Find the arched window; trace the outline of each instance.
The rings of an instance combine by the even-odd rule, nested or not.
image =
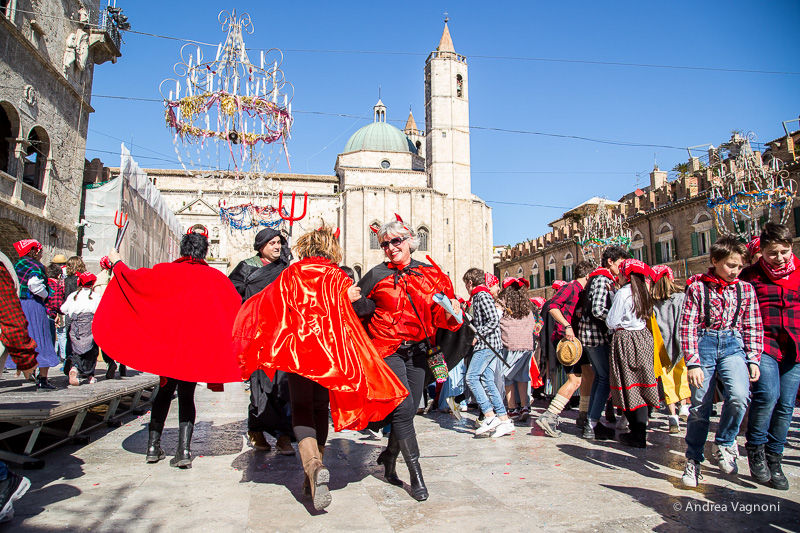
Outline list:
[[[29,146],[26,150],[26,155],[24,161],[23,183],[35,188],[41,190],[44,184],[44,176],[50,151],[49,137],[43,128],[37,126],[32,129],[28,137]]]
[[[456,77],[456,89],[457,97],[462,97],[463,95],[463,78],[459,73]]]
[[[531,271],[530,280],[529,278],[530,284],[530,288],[535,289],[540,288],[539,272],[539,268],[538,263],[534,263]]]
[[[428,244],[429,230],[423,226],[417,230],[417,235],[419,242],[419,246],[418,251],[429,251]]]
[[[372,250],[378,250],[380,249],[377,232],[381,226],[375,221],[371,226],[369,233],[370,244],[369,248]]]
[[[520,266],[518,269],[517,274],[517,278],[523,278],[524,276],[524,271],[522,267]]]
[[[12,173],[11,162],[13,160],[12,145],[9,139],[14,139],[18,138],[19,133],[19,118],[13,106],[5,101],[0,104],[0,171],[10,174]]]

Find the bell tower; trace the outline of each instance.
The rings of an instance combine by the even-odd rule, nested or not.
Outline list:
[[[426,122],[425,143],[426,169],[430,187],[453,198],[465,199],[471,197],[468,67],[466,57],[456,54],[446,20],[438,48],[428,56],[425,66],[425,102]]]

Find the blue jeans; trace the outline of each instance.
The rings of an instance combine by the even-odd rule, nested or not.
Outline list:
[[[609,370],[610,344],[602,344],[600,345],[586,348],[595,376],[592,384],[590,398],[588,413],[589,419],[594,420],[599,420],[603,412],[610,393]]]
[[[475,396],[477,402],[482,412],[485,413],[492,411],[498,416],[503,416],[507,414],[505,406],[503,402],[503,398],[495,382],[495,356],[490,349],[483,349],[474,353],[467,372],[466,379],[466,383]]]
[[[0,481],[4,481],[8,476],[8,470],[7,466],[4,462],[0,461]]]
[[[749,374],[741,335],[738,330],[704,330],[699,333],[698,347],[701,365],[704,375],[704,380],[701,387],[690,386],[692,391],[690,415],[688,421],[685,440],[687,445],[686,458],[702,462],[704,458],[704,448],[707,438],[710,423],[709,419],[713,404],[717,378],[723,384],[725,397],[714,442],[721,447],[733,446],[748,404],[749,390]]]
[[[759,380],[752,385],[752,400],[746,435],[747,443],[751,445],[764,445],[767,452],[782,455],[785,444],[800,380],[800,364],[796,363],[795,353],[786,354],[780,363],[775,359],[765,354],[762,357],[760,367],[761,374]]]
[[[56,352],[61,360],[66,360],[66,349],[67,337],[66,326],[64,326],[59,328],[55,328],[55,335],[56,341],[55,346]]]

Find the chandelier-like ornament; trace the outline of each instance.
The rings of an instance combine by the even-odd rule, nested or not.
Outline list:
[[[600,198],[600,201],[594,204],[587,204],[580,215],[580,232],[578,236],[578,243],[581,247],[584,259],[593,261],[597,263],[602,255],[602,251],[609,246],[615,245],[629,248],[631,241],[631,231],[623,215],[614,212],[614,205]]]
[[[784,162],[774,157],[765,164],[756,152],[752,151],[751,142],[757,140],[755,135],[751,132],[744,136],[735,133],[729,142],[709,150],[709,165],[712,171],[711,183],[712,187],[707,205],[715,213],[715,224],[721,234],[735,237],[747,241],[762,231],[761,222],[770,220],[774,211],[777,215],[776,220],[785,225],[788,221],[797,189],[797,183],[789,177],[789,172],[782,168]]]
[[[164,79],[159,89],[165,102],[165,118],[167,127],[172,131],[177,155],[186,170],[184,157],[194,169],[207,171],[232,170],[238,178],[242,173],[259,174],[267,171],[271,157],[262,152],[265,146],[280,145],[289,165],[289,156],[286,144],[292,125],[291,101],[294,88],[285,78],[281,65],[284,56],[278,48],[262,51],[256,65],[248,56],[242,33],[254,34],[254,27],[247,12],[238,18],[234,10],[220,12],[218,19],[227,37],[224,43],[218,44],[214,61],[205,61],[201,47],[191,43],[181,47],[181,61],[174,65],[175,78]]]

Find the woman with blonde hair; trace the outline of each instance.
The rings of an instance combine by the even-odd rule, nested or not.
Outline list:
[[[292,422],[306,478],[304,489],[312,498],[315,509],[321,510],[330,504],[331,496],[327,486],[331,475],[322,462],[328,433],[329,403],[335,429],[361,430],[370,422],[383,420],[409,394],[375,350],[354,312],[351,303],[360,297],[359,289],[353,287],[351,279],[337,266],[343,256],[334,229],[324,225],[298,238],[294,251],[300,260],[286,268],[275,281],[258,294],[245,302],[234,325],[234,342],[238,344],[243,377],[247,378],[257,369],[263,369],[271,380],[278,369],[287,373],[291,400]]]

